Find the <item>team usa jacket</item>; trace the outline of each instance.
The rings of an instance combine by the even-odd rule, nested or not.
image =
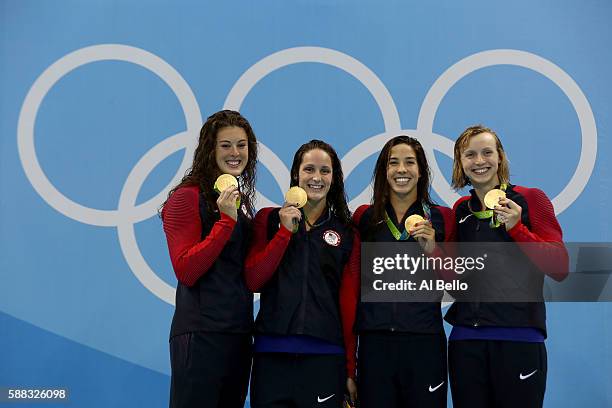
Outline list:
[[[237,222],[227,215],[217,212],[211,214],[206,211],[205,202],[197,186],[178,188],[171,196],[162,211],[163,225],[167,240],[171,261],[178,280],[176,295],[176,307],[171,328],[171,337],[189,332],[199,331],[233,333],[251,333],[253,325],[253,296],[245,284],[243,272],[249,237],[250,220],[239,209]]]
[[[358,268],[357,261],[351,254],[354,247],[358,247],[359,242],[353,239],[352,227],[344,224],[330,210],[326,210],[310,231],[306,231],[304,221],[300,222],[298,230],[293,233],[280,224],[279,208],[264,208],[257,213],[254,224],[253,244],[248,256],[245,269],[247,285],[254,292],[261,292],[260,308],[255,325],[256,334],[269,335],[305,335],[315,337],[337,345],[343,344],[340,310],[340,294],[346,269]]]
[[[356,335],[364,332],[411,333],[420,333],[435,334],[444,332],[440,303],[442,292],[431,302],[359,302],[360,284],[360,270],[352,270],[350,284],[345,285],[347,291],[352,291],[342,296],[346,303],[343,309],[343,322],[347,360],[347,369],[352,378],[355,372]],[[373,225],[371,221],[374,207],[367,205],[361,205],[353,215],[353,220],[358,230],[358,236],[362,242],[398,242],[384,222]],[[454,221],[451,209],[441,206],[430,206],[430,220],[435,231],[435,242],[454,241]],[[394,224],[402,231],[404,222],[407,217],[414,214],[425,216],[422,204],[418,202],[410,207],[399,223],[395,216],[395,212],[389,204],[387,213]],[[415,242],[411,236],[408,241]]]
[[[480,201],[473,189],[469,195],[458,200],[454,207],[455,218],[457,227],[457,240],[461,242],[509,242],[541,244],[539,245],[508,245],[500,246],[500,251],[489,257],[487,262],[493,262],[493,268],[488,268],[466,279],[474,279],[479,288],[488,288],[494,293],[487,293],[487,299],[514,290],[518,287],[517,282],[529,282],[531,288],[536,287],[538,301],[522,302],[478,302],[472,294],[468,301],[462,302],[460,295],[444,317],[446,321],[455,326],[482,327],[528,327],[540,329],[546,337],[546,314],[542,296],[544,274],[558,281],[564,279],[568,273],[568,255],[562,240],[562,231],[554,213],[553,205],[543,192],[538,189],[509,185],[506,190],[506,196],[522,208],[521,219],[509,232],[503,225],[492,229],[489,224],[490,219],[478,219],[471,210],[480,210]],[[500,265],[512,256],[512,265],[520,265],[502,273],[495,273],[495,261]]]

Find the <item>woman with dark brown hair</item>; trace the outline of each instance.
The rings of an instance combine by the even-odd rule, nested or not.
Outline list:
[[[449,340],[449,368],[453,405],[457,408],[542,407],[545,392],[547,371],[545,307],[542,296],[543,275],[548,275],[557,280],[562,280],[568,273],[567,253],[562,241],[562,232],[549,199],[541,190],[510,184],[508,160],[500,139],[492,129],[479,125],[467,128],[455,142],[452,185],[456,190],[471,184],[470,195],[460,198],[454,206],[458,242],[474,242],[481,246],[485,243],[497,243],[495,247],[487,245],[487,268],[462,279],[470,285],[470,291],[459,297],[444,317],[453,327]]]
[[[359,273],[351,280],[354,284],[345,286],[349,292],[343,299],[351,298],[343,308],[343,321],[349,376],[346,384],[354,400],[356,395],[355,377],[359,386],[359,400],[362,408],[381,407],[425,407],[446,408],[447,392],[446,343],[441,312],[442,292],[433,291],[426,301],[386,302],[359,302]],[[416,249],[430,256],[439,252],[436,242],[453,240],[453,220],[450,208],[435,205],[429,196],[430,173],[423,147],[416,139],[404,135],[395,137],[387,142],[379,155],[373,175],[374,189],[372,204],[359,207],[353,216],[361,242],[414,242],[413,247],[406,245],[406,250]],[[404,226],[407,218],[416,214],[424,218],[408,231]],[[356,356],[356,337],[354,333],[359,334],[359,348]]]
[[[358,268],[352,252],[359,243],[353,239],[349,210],[346,201],[341,163],[334,149],[328,144],[319,140],[312,140],[299,148],[295,155],[291,169],[291,186],[300,186],[306,193],[305,205],[299,210],[298,206],[304,203],[288,202],[281,208],[264,208],[257,213],[254,224],[254,240],[247,259],[245,274],[248,286],[253,292],[261,292],[260,309],[256,320],[254,357],[251,384],[251,406],[255,408],[304,407],[342,407],[345,377],[343,340],[340,313],[340,292],[348,268]]]
[[[248,121],[236,111],[224,110],[211,115],[201,129],[192,167],[176,187],[172,189],[161,213],[171,260],[178,282],[176,294],[176,307],[170,333],[171,380],[170,407],[202,407],[235,408],[243,407],[247,392],[252,352],[253,296],[244,283],[243,271],[253,210],[255,171],[257,148],[255,135]],[[224,173],[237,178],[238,186],[231,186],[219,192],[215,191],[215,181]]]

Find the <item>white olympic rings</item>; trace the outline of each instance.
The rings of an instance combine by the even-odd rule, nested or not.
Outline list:
[[[134,274],[147,289],[169,304],[174,304],[174,289],[155,274],[142,256],[135,237],[134,224],[154,216],[170,188],[177,183],[190,165],[202,119],[197,102],[189,86],[175,69],[160,58],[144,50],[119,44],[105,44],[83,48],[61,58],[44,71],[27,94],[20,113],[17,132],[19,156],[26,175],[36,191],[50,206],[69,218],[92,225],[117,227],[119,241],[125,258]],[[59,192],[47,178],[38,161],[34,146],[34,127],[39,107],[47,93],[64,75],[85,64],[104,60],[120,60],[142,66],[159,76],[176,94],[184,112],[187,130],[162,141],[144,154],[127,177],[120,196],[117,210],[100,210],[86,207],[74,202]],[[527,52],[516,50],[491,50],[472,55],[451,66],[435,82],[427,94],[420,109],[416,130],[402,129],[398,112],[392,97],[380,79],[368,68],[353,57],[332,49],[317,47],[299,47],[283,50],[263,58],[245,72],[231,89],[224,103],[224,108],[239,110],[250,90],[265,76],[285,66],[305,62],[326,64],[341,69],[359,80],[373,96],[382,114],[385,131],[363,141],[349,151],[342,159],[345,178],[365,159],[378,152],[386,141],[400,133],[419,138],[426,151],[433,173],[432,187],[449,206],[458,198],[443,176],[435,158],[435,149],[452,158],[454,142],[433,132],[433,124],[437,110],[443,98],[453,85],[468,74],[482,68],[498,65],[512,65],[524,67],[542,74],[559,86],[568,97],[578,115],[582,137],[582,149],[577,169],[566,187],[552,200],[558,215],[568,208],[584,189],[594,168],[597,150],[597,131],[594,117],[588,101],[578,86],[568,74],[548,60]],[[137,196],[147,176],[163,159],[182,149],[186,149],[183,160],[171,182],[157,195],[144,203],[136,205]],[[267,166],[282,191],[289,185],[289,170],[273,151],[260,142],[260,162]],[[350,202],[351,209],[369,201],[372,192],[370,184]],[[258,204],[265,206],[277,204],[258,192]]]

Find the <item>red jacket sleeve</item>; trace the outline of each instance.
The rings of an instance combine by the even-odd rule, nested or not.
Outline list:
[[[569,269],[569,260],[567,250],[563,244],[561,228],[556,218],[552,204],[544,192],[538,189],[527,188],[516,186],[514,190],[523,195],[527,201],[529,221],[532,229],[527,228],[520,220],[508,233],[516,243],[531,243],[527,245],[519,245],[535,265],[547,275],[558,281],[562,280],[567,276]]]
[[[355,231],[350,257],[344,268],[340,290],[340,306],[346,357],[347,377],[356,378],[356,355],[357,337],[353,330],[356,318],[356,311],[359,300],[360,282],[360,265],[361,259],[360,255],[361,243],[359,235],[357,231]]]
[[[258,292],[261,287],[271,278],[278,267],[292,236],[292,232],[287,229],[281,224],[279,229],[271,241],[268,241],[267,236],[269,215],[273,208],[264,208],[258,212],[255,218],[252,244],[248,254],[245,266],[245,280],[248,288],[253,292]]]
[[[356,364],[357,336],[353,330],[356,318],[356,312],[359,301],[360,285],[361,241],[357,228],[355,228],[353,245],[348,263],[345,267],[342,278],[340,293],[340,299],[341,315],[345,348],[346,359],[347,377],[356,378]],[[369,207],[369,205],[362,205],[357,209],[353,215],[353,224],[358,227],[363,214]]]
[[[438,208],[443,216],[444,224],[444,242],[456,242],[456,232],[455,215],[454,210],[447,207],[440,206]]]
[[[214,224],[209,234],[202,240],[201,220],[199,210],[199,191],[197,187],[184,187],[175,191],[168,200],[163,209],[162,213],[163,227],[166,237],[171,261],[178,281],[187,286],[193,286],[201,276],[203,276],[212,265],[220,254],[231,235],[236,221],[221,212],[221,219]]]

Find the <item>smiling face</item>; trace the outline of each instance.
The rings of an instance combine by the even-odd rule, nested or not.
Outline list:
[[[313,149],[304,153],[299,167],[298,178],[298,185],[306,191],[309,203],[317,203],[325,199],[331,187],[333,178],[333,172],[332,161],[328,153],[320,149]]]
[[[389,156],[386,175],[391,193],[403,197],[412,197],[416,198],[417,194],[417,186],[420,175],[416,154],[413,148],[407,144],[402,143],[392,147]]]
[[[217,132],[217,137],[215,151],[215,157],[217,165],[221,173],[226,173],[237,177],[241,175],[247,164],[248,158],[248,144],[246,132],[241,127],[234,126],[230,127],[224,127]]]
[[[486,131],[473,136],[469,140],[465,148],[461,153],[461,165],[464,173],[476,189],[490,189],[499,183],[498,170],[500,162],[500,158],[498,152],[495,137]]]

